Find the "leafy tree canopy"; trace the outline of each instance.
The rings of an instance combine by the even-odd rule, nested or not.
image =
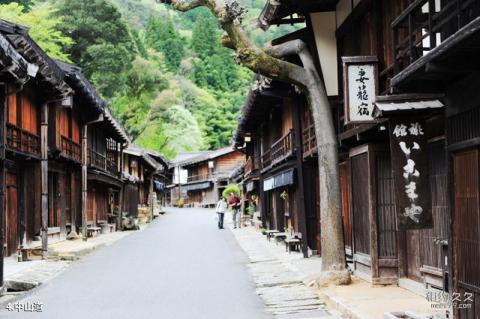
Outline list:
[[[5,20],[22,25],[30,28],[29,34],[45,52],[53,58],[59,59],[66,62],[70,62],[70,58],[68,52],[65,48],[73,44],[73,40],[69,37],[64,35],[60,30],[63,21],[63,17],[52,17],[57,9],[49,3],[37,5],[34,10],[28,11],[24,5],[32,5],[32,1],[23,1],[20,3],[9,1],[2,1],[13,3],[0,5],[0,17]]]

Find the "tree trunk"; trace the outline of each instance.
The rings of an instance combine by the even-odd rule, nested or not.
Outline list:
[[[318,160],[320,185],[321,233],[322,255],[322,274],[318,284],[349,284],[350,276],[346,266],[341,209],[340,181],[338,163],[338,151],[337,138],[330,106],[324,84],[317,71],[312,57],[306,45],[300,40],[295,40],[273,47],[268,47],[262,50],[255,46],[246,35],[241,26],[241,18],[242,10],[236,2],[230,2],[227,6],[224,0],[193,0],[189,2],[181,0],[158,0],[156,1],[172,4],[177,11],[187,11],[200,6],[206,6],[216,16],[226,34],[222,37],[222,44],[237,53],[236,61],[255,72],[267,77],[295,85],[305,93],[313,116],[318,153]],[[298,55],[302,61],[303,67],[283,60],[283,58],[292,55]]]

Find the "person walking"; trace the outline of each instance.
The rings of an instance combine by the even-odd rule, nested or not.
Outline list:
[[[218,227],[219,229],[223,229],[224,217],[227,206],[227,202],[226,202],[225,198],[221,197],[216,206],[216,212],[218,215]]]
[[[234,227],[236,230],[238,223],[239,225],[239,210],[241,205],[240,203],[240,199],[232,192],[230,193],[229,202],[230,206],[232,209],[232,218]]]

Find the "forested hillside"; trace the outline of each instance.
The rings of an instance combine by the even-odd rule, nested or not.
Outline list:
[[[248,70],[235,64],[231,51],[222,47],[219,40],[221,33],[216,21],[207,11],[200,9],[180,15],[154,0],[96,0],[82,1],[72,0],[32,1],[26,0],[16,1],[0,0],[0,18],[30,26],[33,38],[53,57],[79,65],[110,105],[113,111],[137,144],[157,150],[172,158],[176,152],[204,149],[212,149],[228,145],[252,75]],[[265,0],[243,0],[243,4],[249,9],[246,20],[258,16]],[[263,32],[252,25],[250,34],[259,45],[268,40]],[[286,31],[290,27],[283,27],[268,33],[270,37],[275,37]]]

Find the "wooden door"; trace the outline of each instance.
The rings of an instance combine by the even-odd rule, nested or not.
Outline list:
[[[49,190],[48,199],[49,197],[48,204],[49,208],[48,221],[48,227],[60,227],[60,219],[62,207],[61,203],[61,199],[64,194],[64,189],[61,187],[59,179],[59,174],[51,172],[49,172],[48,181],[48,192]]]
[[[95,189],[91,187],[89,187],[87,193],[87,209],[86,214],[87,224],[91,225],[94,224],[95,216]]]
[[[6,248],[4,251],[4,256],[9,256],[15,253],[17,249],[18,243],[18,193],[17,176],[14,172],[8,171],[6,173],[6,211],[4,215],[5,234],[4,241]]]
[[[440,288],[443,288],[443,283],[442,276],[446,268],[444,260],[444,253],[440,240],[448,240],[449,228],[448,213],[449,215],[447,180],[447,169],[445,147],[445,141],[429,144],[429,174],[432,203],[433,228],[419,231],[420,241],[420,261],[423,270],[432,274],[436,274]]]
[[[391,163],[391,157],[389,152],[375,152],[375,165],[376,175],[375,179],[376,187],[376,211],[377,237],[378,257],[384,259],[397,259],[397,241],[395,205],[394,186]]]
[[[370,256],[370,229],[369,206],[369,172],[368,153],[362,153],[351,158],[351,177],[352,183],[351,187],[352,197],[353,236],[355,253],[362,253]]]
[[[420,262],[420,249],[419,242],[420,238],[419,234],[419,230],[410,230],[406,232],[406,246],[407,268],[407,277],[413,280],[418,281],[422,281],[422,276],[420,270],[421,265]]]
[[[454,291],[462,296],[466,294],[471,294],[474,298],[471,309],[457,309],[456,317],[461,319],[466,318],[480,318],[480,273],[479,269],[480,261],[480,191],[479,187],[480,181],[479,159],[480,155],[479,149],[472,149],[456,153],[453,157],[454,207],[453,216],[454,282]]]

